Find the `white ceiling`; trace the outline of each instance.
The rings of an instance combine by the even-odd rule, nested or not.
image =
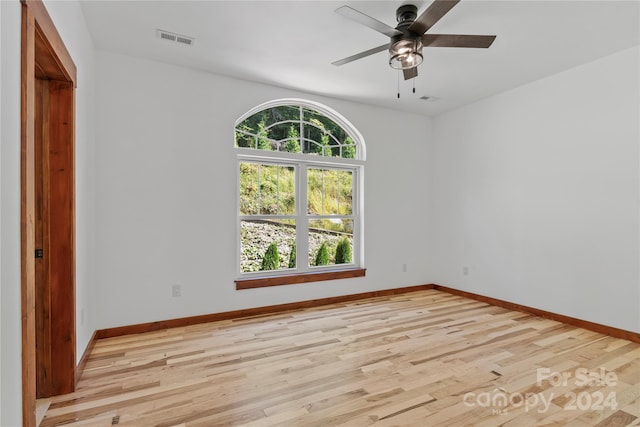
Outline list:
[[[424,48],[424,62],[419,68],[415,95],[411,92],[412,82],[400,81],[401,98],[397,100],[398,72],[388,66],[387,52],[382,52],[340,67],[332,66],[331,62],[385,43],[385,36],[335,13],[334,9],[346,4],[391,26],[395,26],[395,10],[400,4],[410,3],[418,5],[420,14],[431,1],[128,1],[83,1],[82,6],[89,29],[98,48],[302,91],[430,115],[446,111],[556,73],[639,44],[640,34],[640,2],[636,0],[618,1],[507,1],[462,0],[427,33],[490,34],[498,35],[490,49]],[[196,38],[194,46],[185,46],[156,38],[156,28]],[[424,95],[440,98],[432,103],[417,98]]]

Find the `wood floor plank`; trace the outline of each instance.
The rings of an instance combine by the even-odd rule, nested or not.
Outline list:
[[[436,290],[421,291],[216,322],[98,340],[89,355],[76,392],[53,398],[41,426],[134,426],[138,427],[281,426],[565,426],[640,425],[640,344],[616,338]],[[615,377],[614,384],[580,384],[580,375],[591,374],[596,382],[602,373]],[[600,394],[614,396],[618,405],[594,405]]]

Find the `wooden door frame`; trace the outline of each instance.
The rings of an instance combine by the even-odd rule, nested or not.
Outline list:
[[[63,368],[62,376],[73,375],[73,388],[75,388],[75,185],[74,179],[75,119],[74,93],[77,79],[76,67],[44,5],[41,0],[22,0],[21,71],[21,285],[22,337],[22,411],[23,427],[35,426],[36,386],[37,359],[36,354],[36,291],[35,268],[35,198],[36,160],[35,156],[36,132],[36,79],[56,81],[51,87],[62,88],[66,102],[63,108],[67,110],[55,119],[62,122],[50,137],[54,145],[51,151],[63,149],[64,153],[56,159],[63,161],[63,178],[57,191],[65,192],[65,207],[66,213],[60,221],[65,231],[64,242],[65,264],[62,276],[54,279],[62,283],[62,287],[56,289],[55,304],[64,304],[70,313],[60,326],[55,316],[50,317],[54,329],[58,326],[64,327],[66,336],[62,351],[69,360],[73,360],[73,366]],[[58,215],[64,211],[58,206]],[[60,153],[49,153],[54,156]]]

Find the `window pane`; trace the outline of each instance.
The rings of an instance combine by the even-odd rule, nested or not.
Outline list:
[[[256,148],[256,138],[254,133],[249,129],[245,126],[240,125],[236,127],[235,136],[235,142],[237,147],[246,148]]]
[[[259,205],[259,188],[258,173],[259,165],[254,163],[240,163],[240,215],[252,215],[258,213]]]
[[[295,215],[295,172],[293,166],[282,166],[251,163],[240,163],[240,215]]]
[[[235,143],[236,147],[264,150],[269,150],[308,154],[332,157],[356,158],[356,147],[353,141],[342,127],[332,119],[317,111],[292,105],[274,107],[258,112],[247,118],[237,125],[235,129]]]
[[[308,260],[309,266],[317,266],[335,264],[350,264],[354,261],[352,259],[353,241],[353,220],[337,218],[333,219],[309,220],[309,249]]]
[[[347,135],[343,141],[343,145],[341,155],[341,157],[346,158],[354,159],[356,156],[356,147],[354,141],[348,136]]]
[[[305,137],[316,142],[316,144],[309,144],[307,148],[304,152],[319,154],[324,156],[328,156],[348,158],[355,158],[355,145],[344,129],[338,124],[331,119],[320,112],[304,109],[304,120],[315,125],[305,129]]]
[[[292,121],[299,122],[300,118],[300,108],[293,106],[280,106],[261,111],[247,118],[236,126],[235,138],[237,147],[258,149],[263,150],[269,150],[288,151],[284,145],[284,140],[288,137],[288,133],[290,129],[290,124],[285,124],[275,125],[276,123],[284,121]]]
[[[353,191],[353,175],[352,171],[309,168],[307,177],[308,181],[307,191],[308,193],[308,213],[314,215],[351,215],[353,211],[352,207]]]
[[[264,221],[260,220],[243,220],[241,224],[241,260],[240,264],[241,272],[248,272],[274,270],[284,270],[295,267],[296,249],[295,245],[296,235],[295,220]]]
[[[259,213],[269,215],[278,215],[278,205],[280,177],[279,174],[281,167],[277,166],[261,165],[259,170],[260,174],[260,204]]]
[[[273,145],[277,151],[300,153],[301,151],[301,145],[299,133],[300,129],[299,121],[293,122],[288,120],[286,121],[278,122],[269,128],[269,134],[273,141]]]

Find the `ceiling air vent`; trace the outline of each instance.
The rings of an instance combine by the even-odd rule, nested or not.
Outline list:
[[[183,44],[188,45],[193,45],[196,40],[192,37],[187,36],[174,33],[159,29],[157,29],[157,34],[158,38],[165,40]]]

